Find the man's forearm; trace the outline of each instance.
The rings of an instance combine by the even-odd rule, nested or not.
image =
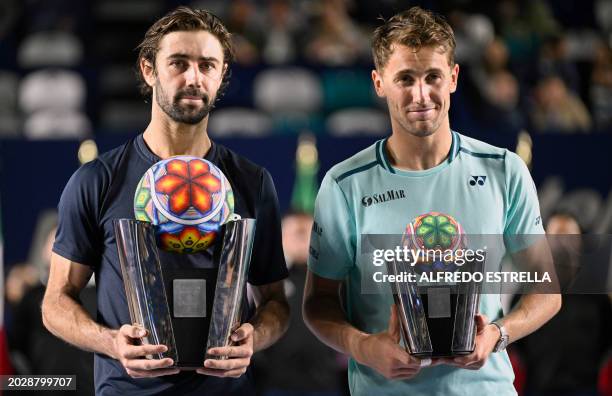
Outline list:
[[[115,330],[110,329],[99,324],[94,321],[85,310],[81,304],[72,296],[66,293],[47,293],[43,301],[42,310],[42,316],[44,325],[51,333],[67,342],[85,350],[102,353],[115,358],[114,353],[114,334]]]
[[[552,318],[559,310],[561,306],[561,296],[558,294],[528,294],[522,296],[515,308],[502,319],[503,324],[509,335],[510,342],[513,342],[535,331]]]
[[[275,343],[286,331],[288,327],[289,317],[289,307],[286,301],[281,301],[274,299],[270,299],[256,309],[257,311],[250,321],[254,329],[254,340],[253,350],[256,352],[265,349]]]
[[[540,291],[545,294],[530,293],[524,294],[513,309],[501,320],[508,333],[510,342],[513,342],[535,331],[552,318],[559,310],[561,306],[561,296],[559,292],[559,285],[547,239],[543,237],[528,248],[513,254],[513,262],[521,268],[531,271],[536,271],[540,273],[548,273],[553,281],[542,288],[538,285],[536,291]]]
[[[311,331],[325,344],[341,353],[345,354],[359,360],[356,346],[361,339],[365,338],[367,334],[357,329],[346,320],[345,314],[342,310],[336,296],[311,296],[305,300],[303,308],[303,315],[305,322]]]

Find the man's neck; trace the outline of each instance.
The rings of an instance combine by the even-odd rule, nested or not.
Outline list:
[[[440,164],[448,157],[452,143],[452,135],[449,127],[445,128],[441,128],[430,136],[420,137],[412,135],[405,131],[394,129],[392,135],[388,140],[386,148],[391,164],[398,169],[414,171],[426,170],[434,167]]]
[[[194,125],[174,122],[165,115],[153,114],[152,118],[143,135],[145,142],[151,151],[160,158],[165,159],[177,155],[188,155],[198,157],[205,157],[211,146],[211,142],[207,132],[208,116],[199,123]]]

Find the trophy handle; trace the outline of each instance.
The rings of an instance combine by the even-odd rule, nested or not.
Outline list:
[[[475,320],[475,316],[478,311],[482,284],[479,282],[466,282],[458,285],[456,312],[454,323],[452,346],[451,348],[454,354],[468,354],[474,351],[475,345],[475,338],[477,330]],[[471,273],[482,273],[486,259],[486,253],[483,261],[476,261],[464,264],[471,266]]]
[[[161,344],[167,346],[167,352],[148,355],[147,358],[152,359],[172,358],[174,362],[178,362],[178,356],[166,292],[164,285],[161,267],[154,229],[151,223],[128,219],[113,219],[119,258],[129,311],[132,324],[148,329],[148,336],[142,338],[143,344]]]
[[[218,272],[207,343],[206,352],[211,348],[229,346],[231,333],[241,324],[241,313],[243,294],[246,285],[255,231],[256,219],[239,219],[234,221],[230,221],[224,225],[223,239],[218,252]],[[218,358],[218,357],[206,354],[206,358]]]
[[[405,346],[409,353],[415,356],[430,356],[433,350],[422,300],[419,295],[417,285],[405,282],[392,282],[391,284],[394,299],[398,309],[398,315],[401,329],[401,333]],[[387,262],[388,273],[398,275],[404,273],[412,273],[416,275],[413,267],[409,264],[395,261]]]

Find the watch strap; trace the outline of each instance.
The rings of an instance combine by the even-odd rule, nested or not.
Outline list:
[[[504,326],[500,323],[496,321],[490,322],[498,328],[500,332],[500,337],[497,342],[493,350],[493,352],[499,352],[504,351],[509,342],[509,336],[507,331]]]

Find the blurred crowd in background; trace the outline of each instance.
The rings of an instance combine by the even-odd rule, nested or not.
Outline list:
[[[534,172],[545,219],[560,207],[574,209],[569,215],[579,230],[603,233],[612,231],[612,202],[610,169],[598,167],[600,159],[584,154],[597,148],[589,140],[612,132],[612,0],[440,0],[410,1],[388,0],[203,0],[190,2],[173,0],[0,0],[0,141],[36,140],[50,146],[50,140],[76,141],[117,136],[119,141],[142,131],[149,121],[150,106],[139,94],[135,76],[136,47],[153,21],[179,4],[209,9],[221,18],[233,34],[236,55],[229,86],[211,114],[209,133],[218,138],[264,138],[292,136],[308,131],[318,138],[382,137],[391,131],[385,105],[374,94],[370,78],[372,67],[369,36],[381,20],[415,4],[444,14],[454,30],[457,38],[456,60],[461,67],[458,91],[452,97],[451,128],[494,143],[507,136],[518,151],[527,136],[584,134],[587,148],[579,154],[560,153],[562,162],[589,162],[592,174],[580,177],[587,185],[553,177],[551,166],[541,166]],[[612,390],[612,366],[603,366],[610,349],[610,306],[608,296],[572,300],[551,326],[517,346],[512,355],[517,375],[517,390],[528,395],[597,395],[597,388]],[[32,230],[20,230],[32,238],[30,252],[10,253],[27,261],[6,263],[6,323],[13,373],[76,374],[79,394],[92,394],[92,356],[65,345],[42,327],[39,308],[47,276],[51,243],[57,221],[55,211],[27,214],[38,219]],[[300,311],[311,218],[307,205],[286,213],[283,222],[283,241],[291,276],[285,285],[293,313],[290,333],[278,344],[255,358],[262,396],[334,396],[346,393],[346,359],[317,341],[303,324]],[[90,312],[95,316],[95,290],[92,284],[81,297]],[[292,188],[271,168],[284,209],[283,191]],[[9,159],[1,163],[4,181],[11,179]],[[15,217],[16,205],[2,207],[5,218]],[[10,204],[14,199],[3,181],[1,195]],[[548,358],[551,350],[578,353],[579,359],[560,353]],[[563,183],[584,188],[568,195]],[[325,159],[332,164],[345,158]],[[16,231],[6,226],[5,234]],[[48,199],[55,203],[60,195]]]
[[[493,1],[457,0],[404,1],[326,0],[208,0],[189,3],[210,10],[220,16],[234,35],[236,57],[231,84],[211,119],[211,134],[260,136],[276,133],[294,133],[305,128],[315,132],[339,135],[387,133],[388,123],[383,107],[372,92],[369,74],[371,69],[370,36],[382,17],[387,18],[399,10],[417,4],[444,13],[457,35],[457,61],[461,66],[459,91],[453,97],[452,121],[455,128],[469,130],[485,128],[493,133],[513,133],[525,128],[533,132],[576,133],[608,132],[612,131],[612,2],[605,0],[507,0]],[[74,0],[3,0],[0,5],[0,135],[41,139],[91,136],[102,133],[130,132],[146,125],[149,106],[143,102],[134,83],[135,49],[152,20],[182,2],[169,0],[100,0],[85,2]]]

